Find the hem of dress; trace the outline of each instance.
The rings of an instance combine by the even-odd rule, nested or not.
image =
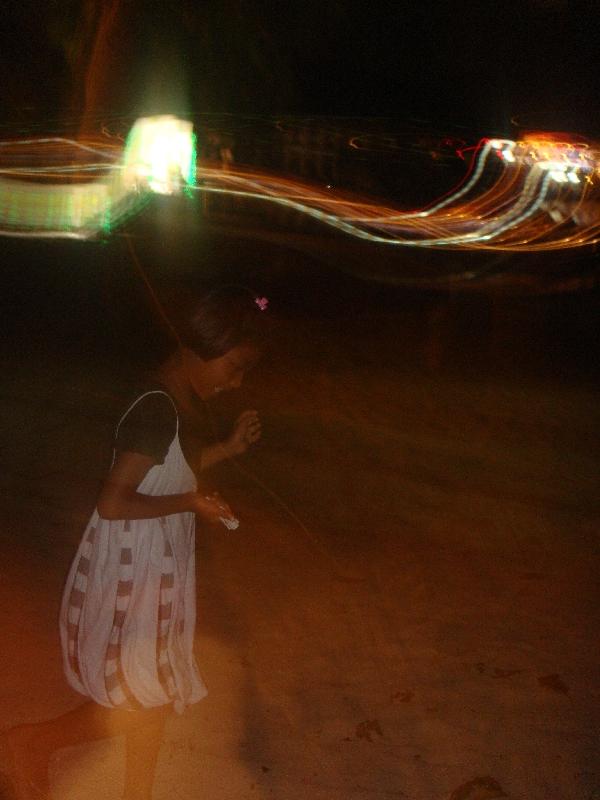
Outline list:
[[[68,684],[82,697],[100,706],[109,710],[141,711],[167,707],[171,706],[177,715],[182,715],[187,708],[203,700],[208,694],[208,690],[205,689],[197,694],[192,698],[184,702],[181,698],[175,697],[163,703],[159,703],[152,705],[144,705],[138,700],[140,708],[117,707],[110,703],[100,701],[89,694],[80,683],[78,687],[74,681],[67,677]]]

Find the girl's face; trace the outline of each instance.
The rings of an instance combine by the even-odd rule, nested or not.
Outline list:
[[[254,366],[259,356],[258,350],[254,345],[247,343],[236,346],[218,358],[205,361],[191,350],[186,347],[183,351],[184,365],[189,382],[195,394],[203,400],[208,400],[217,393],[239,388],[247,370]]]

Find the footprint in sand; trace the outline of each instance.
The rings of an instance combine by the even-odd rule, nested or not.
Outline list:
[[[363,738],[370,742],[373,741],[371,734],[376,732],[379,736],[383,736],[381,728],[378,720],[367,720],[358,724],[356,728],[356,734],[357,738]]]
[[[569,688],[563,681],[558,674],[550,674],[552,675],[543,676],[538,678],[538,683],[545,688],[549,689],[558,693],[568,694]]]
[[[414,693],[411,691],[397,691],[391,695],[391,703],[396,701],[404,703],[410,702],[414,698]]]
[[[523,673],[526,670],[522,669],[506,669],[494,668],[493,672],[492,677],[497,678],[507,678],[512,677],[515,675]]]
[[[493,800],[493,798],[506,798],[507,796],[502,789],[498,782],[489,776],[477,777],[455,789],[450,796],[449,800]]]

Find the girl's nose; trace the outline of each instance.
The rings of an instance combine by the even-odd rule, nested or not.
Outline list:
[[[242,385],[243,377],[242,375],[239,375],[231,379],[229,386],[233,389],[237,389]]]

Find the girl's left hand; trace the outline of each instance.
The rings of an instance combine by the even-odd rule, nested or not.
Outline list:
[[[234,428],[231,434],[224,444],[229,454],[233,456],[239,455],[245,452],[249,446],[259,440],[261,435],[261,425],[258,414],[255,410],[245,410],[238,418],[235,423]]]

